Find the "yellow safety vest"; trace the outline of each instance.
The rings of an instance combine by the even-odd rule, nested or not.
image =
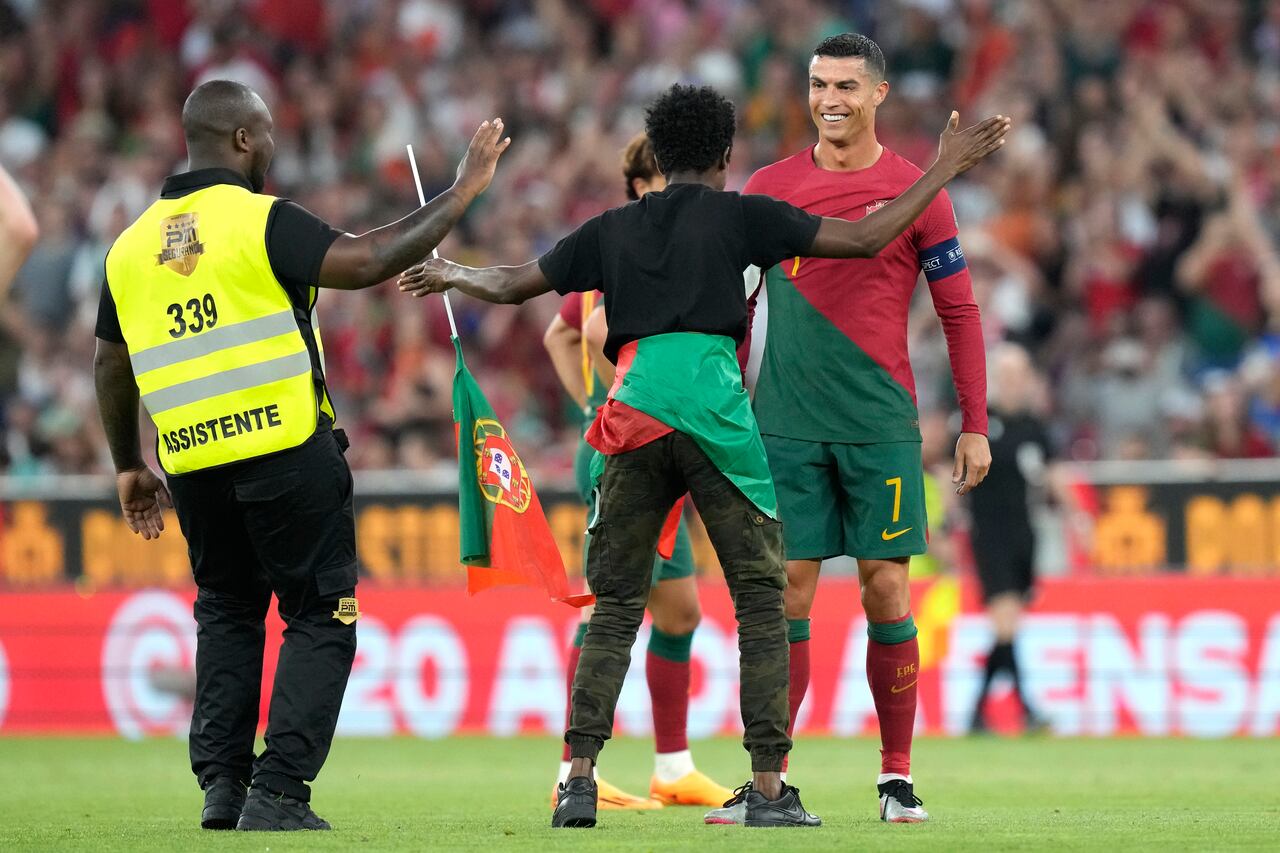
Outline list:
[[[320,339],[314,313],[317,289],[311,286],[307,311],[297,311],[270,267],[266,246],[266,223],[275,198],[229,184],[218,184],[175,198],[158,200],[116,240],[106,258],[106,275],[143,403],[158,428],[158,459],[169,474],[184,474],[270,454],[300,445],[315,433],[321,410],[333,419],[333,410],[324,390]],[[304,329],[310,323],[318,362],[314,364]]]

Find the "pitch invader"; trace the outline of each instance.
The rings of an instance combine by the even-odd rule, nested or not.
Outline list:
[[[669,187],[589,220],[540,259],[522,265],[473,269],[433,258],[401,275],[400,290],[419,296],[454,289],[487,301],[512,305],[554,289],[563,295],[597,289],[604,291],[610,331],[603,350],[623,373],[587,437],[605,457],[586,575],[597,598],[573,685],[571,721],[565,737],[573,755],[568,781],[560,787],[552,827],[585,828],[596,826],[598,797],[593,768],[612,732],[614,712],[650,591],[653,555],[670,508],[685,493],[692,494],[724,569],[737,617],[743,746],[751,756],[752,778],[735,792],[745,826],[821,826],[781,775],[787,753],[788,649],[783,597],[786,575],[772,476],[733,350],[745,339],[748,315],[741,275],[752,265],[766,269],[796,256],[873,258],[917,220],[946,183],[1000,147],[1011,123],[999,115],[959,132],[959,114],[952,112],[934,166],[897,199],[859,222],[815,216],[778,200],[723,191],[735,126],[733,105],[712,89],[673,85],[646,112],[646,129]]]
[[[732,792],[696,769],[688,746],[687,727],[691,673],[690,660],[693,634],[701,617],[690,534],[682,517],[659,545],[648,606],[652,621],[646,656],[646,678],[651,700],[656,752],[648,798],[627,793],[597,775],[600,808],[648,810],[667,805],[719,805],[732,797]],[[607,331],[600,292],[569,293],[547,330],[543,341],[563,387],[583,412],[582,436],[607,398],[615,369],[601,351]],[[627,197],[634,201],[651,191],[661,191],[667,184],[654,159],[652,145],[642,132],[631,140],[621,157]],[[596,451],[580,436],[575,457],[574,471],[577,488],[590,516],[593,509],[591,463]],[[567,694],[571,694],[573,681],[590,613],[586,610],[574,636],[567,665]],[[559,785],[567,781],[570,765],[569,746],[565,744],[552,803],[554,809]],[[585,537],[583,566],[591,537]],[[596,325],[589,336],[588,321]]]
[[[867,675],[880,726],[883,757],[877,783],[882,821],[921,822],[929,817],[914,791],[910,765],[913,727],[916,714],[919,655],[908,587],[908,559],[927,550],[920,431],[907,344],[907,319],[911,297],[922,270],[944,330],[963,422],[952,477],[961,495],[979,485],[989,468],[984,350],[979,315],[949,199],[943,191],[908,230],[872,259],[842,260],[794,257],[765,271],[768,302],[768,330],[754,404],[775,481],[788,559],[785,604],[791,647],[790,705],[792,726],[809,682],[809,619],[822,559],[843,554],[858,559],[862,603],[868,623]],[[918,168],[876,141],[875,114],[889,92],[883,54],[874,41],[862,35],[845,34],[825,39],[814,52],[809,69],[809,108],[819,136],[816,145],[754,173],[743,192],[767,194],[819,215],[857,220],[895,199],[922,174]],[[707,820],[735,817],[713,812]]]

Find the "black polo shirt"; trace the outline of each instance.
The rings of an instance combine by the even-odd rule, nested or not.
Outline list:
[[[560,293],[603,290],[609,331],[603,352],[614,362],[622,345],[641,338],[675,332],[694,332],[730,336],[739,344],[745,339],[748,317],[743,271],[752,264],[766,269],[787,258],[808,254],[822,218],[768,196],[717,191],[703,184],[680,183],[646,195],[637,201],[608,211],[586,222],[539,259],[540,270],[555,290]]]
[[[1044,423],[1038,416],[1026,411],[1007,412],[991,406],[988,433],[992,462],[990,470],[982,485],[967,495],[975,535],[985,543],[1010,541],[1016,543],[1028,542],[1033,536],[1028,497],[1033,481],[1041,479],[1046,465],[1053,460],[1053,449]]]
[[[268,217],[264,236],[268,257],[273,273],[286,290],[295,309],[308,314],[310,309],[310,288],[316,282],[323,259],[333,241],[342,233],[294,202],[279,198],[273,205]],[[236,171],[224,168],[207,168],[169,176],[162,186],[161,199],[179,198],[195,191],[219,184],[230,184],[251,189],[246,179]],[[98,338],[117,343],[124,343],[116,307],[104,274],[95,333]]]

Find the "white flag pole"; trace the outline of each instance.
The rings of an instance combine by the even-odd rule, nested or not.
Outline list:
[[[420,206],[425,206],[426,201],[412,145],[407,143],[406,147]],[[457,338],[458,334],[448,294],[448,292],[442,293],[452,338]],[[432,258],[439,258],[437,250],[432,249]]]

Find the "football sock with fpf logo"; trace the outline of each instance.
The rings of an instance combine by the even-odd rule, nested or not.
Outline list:
[[[900,619],[885,623],[868,623],[868,642],[866,668],[868,681],[879,721],[882,745],[882,773],[910,776],[910,755],[917,704],[917,684],[919,673],[919,651],[916,626],[909,613]]]
[[[569,653],[566,668],[566,717],[565,728],[568,729],[572,700],[572,687],[588,624],[585,620],[578,625]],[[566,743],[563,748],[562,755],[562,761],[567,762],[571,760],[570,746]]]
[[[800,706],[806,694],[810,679],[810,619],[788,619],[789,661],[789,688],[788,692],[789,712],[787,731],[788,737],[793,736]],[[787,770],[789,756],[784,759],[783,769]]]
[[[687,723],[691,674],[690,659],[693,634],[675,635],[665,633],[653,626],[648,643],[646,662],[646,676],[651,699],[656,752],[662,754],[682,752],[688,750]]]
[[[789,721],[787,730],[788,736],[793,735],[799,710],[807,691],[810,679],[810,619],[802,619],[788,620],[788,633],[790,657],[789,669],[790,681],[788,694],[789,704]]]

